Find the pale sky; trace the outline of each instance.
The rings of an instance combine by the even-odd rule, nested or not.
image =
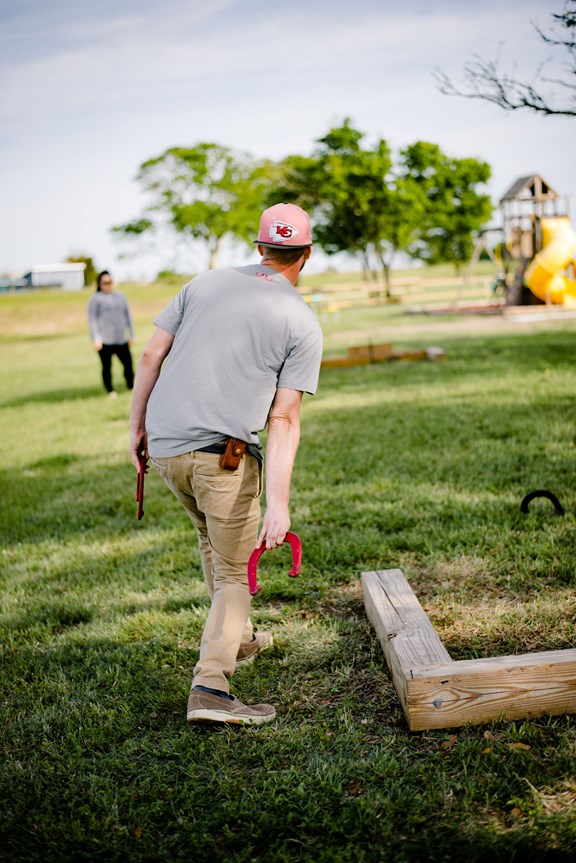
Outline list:
[[[134,179],[140,163],[172,146],[212,142],[245,151],[258,158],[310,153],[317,139],[348,115],[368,145],[383,136],[395,151],[418,140],[432,141],[453,157],[474,157],[491,163],[493,175],[488,191],[496,202],[518,176],[538,172],[558,193],[576,198],[575,119],[538,116],[527,112],[507,113],[488,103],[444,96],[438,90],[432,71],[438,67],[457,80],[473,54],[492,61],[500,49],[502,69],[529,80],[541,62],[552,57],[551,71],[558,72],[558,50],[544,46],[530,22],[549,30],[552,12],[562,10],[562,0],[483,0],[482,4],[453,0],[268,0],[0,0],[0,271],[17,272],[79,254],[92,255],[98,269],[109,268],[117,278],[150,277],[164,266],[197,271],[207,264],[203,251],[194,248],[175,257],[172,245],[149,254],[143,240],[138,255],[121,259],[125,247],[112,238],[109,227],[140,216],[145,202]],[[231,259],[246,263],[249,253],[238,248]]]

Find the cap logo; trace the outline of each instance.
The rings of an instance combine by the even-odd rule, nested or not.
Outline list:
[[[294,226],[284,222],[276,220],[272,224],[269,231],[270,239],[275,242],[282,242],[290,239],[296,236],[300,232]]]

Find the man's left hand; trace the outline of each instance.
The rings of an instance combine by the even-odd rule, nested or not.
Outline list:
[[[264,542],[267,550],[273,549],[281,546],[290,527],[290,515],[287,507],[283,506],[268,506],[264,518],[262,527],[255,548],[259,548]]]

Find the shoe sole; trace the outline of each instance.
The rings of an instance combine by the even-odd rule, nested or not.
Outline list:
[[[187,722],[203,722],[220,723],[244,725],[260,725],[275,719],[276,713],[264,716],[253,716],[247,717],[229,715],[225,715],[219,711],[202,708],[193,710],[187,713]]]
[[[267,642],[251,655],[236,661],[236,667],[244,666],[250,664],[255,658],[266,650],[273,646],[273,639]]]

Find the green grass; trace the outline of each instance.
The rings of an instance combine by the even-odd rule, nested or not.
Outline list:
[[[375,568],[401,567],[454,659],[574,647],[576,529],[574,368],[576,361],[576,321],[569,318],[525,326],[497,321],[470,326],[470,319],[403,316],[397,307],[354,310],[324,321],[327,353],[373,338],[403,346],[441,344],[448,353],[444,362],[401,362],[323,371],[318,396],[304,399],[301,445],[293,482],[292,527],[303,539],[304,563],[300,579],[286,578],[290,554],[284,550],[262,557],[258,574],[265,590],[254,600],[254,620],[274,633],[275,647],[233,678],[233,691],[247,702],[266,700],[277,706],[278,720],[258,729],[187,728],[183,714],[207,605],[195,540],[184,513],[154,473],[147,478],[144,520],[136,521],[135,477],[127,455],[128,392],[111,403],[101,392],[98,364],[85,331],[86,295],[38,294],[0,297],[2,489],[2,644],[0,861],[66,861],[232,861],[236,863],[407,863],[413,861],[568,861],[576,859],[576,717],[562,716],[418,733],[409,733],[377,639],[363,612],[360,573]],[[174,288],[136,285],[126,287],[137,321],[137,356],[151,332],[150,320]],[[555,491],[567,512],[560,518],[547,501],[534,501],[527,516],[518,509],[523,495],[540,486]]]

